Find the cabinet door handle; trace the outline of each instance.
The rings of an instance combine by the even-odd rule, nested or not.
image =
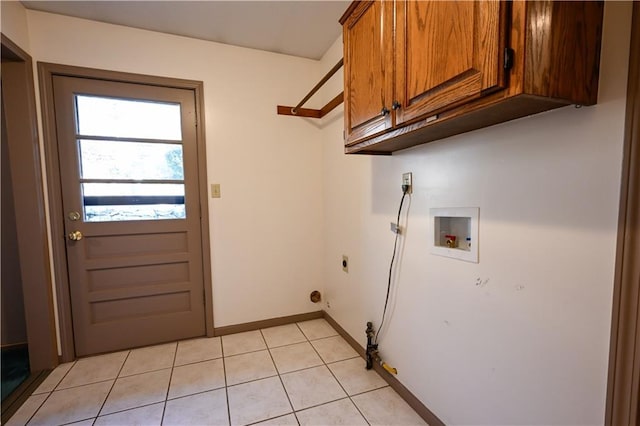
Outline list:
[[[384,116],[388,115],[390,111],[389,110],[388,108],[384,107],[383,107],[381,111],[381,115]]]
[[[395,110],[397,110],[401,108],[401,104],[397,101],[394,101],[392,105],[392,109]]]

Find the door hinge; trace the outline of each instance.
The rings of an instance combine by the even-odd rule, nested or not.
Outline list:
[[[513,67],[514,57],[514,50],[508,47],[504,49],[504,68],[505,70],[509,70]]]

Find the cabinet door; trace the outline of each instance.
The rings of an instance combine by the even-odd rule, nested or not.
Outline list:
[[[393,65],[391,52],[393,36],[393,2],[389,1],[360,2],[343,24],[344,56],[345,143],[349,144],[388,129],[393,125],[390,111],[391,111],[393,85]]]
[[[396,111],[397,123],[403,123],[445,109],[505,87],[504,57],[506,14],[506,3],[496,1],[412,1],[396,0],[396,38],[395,43],[396,79],[395,95],[400,108]]]

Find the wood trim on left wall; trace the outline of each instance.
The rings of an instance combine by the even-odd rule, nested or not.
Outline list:
[[[32,373],[53,368],[58,364],[53,300],[52,279],[50,271],[49,248],[45,216],[44,191],[41,168],[41,157],[38,133],[32,60],[30,56],[6,36],[1,33],[2,59],[2,98],[12,107],[3,109],[6,119],[9,156],[15,201],[16,223],[24,299],[30,366]]]
[[[631,35],[624,143],[621,180],[618,232],[613,301],[605,424],[611,426],[640,424],[640,2],[634,2]]]

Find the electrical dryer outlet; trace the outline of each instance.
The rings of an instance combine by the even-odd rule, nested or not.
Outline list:
[[[407,172],[402,175],[402,186],[408,186],[407,194],[411,194],[412,192],[412,174],[411,172]]]

